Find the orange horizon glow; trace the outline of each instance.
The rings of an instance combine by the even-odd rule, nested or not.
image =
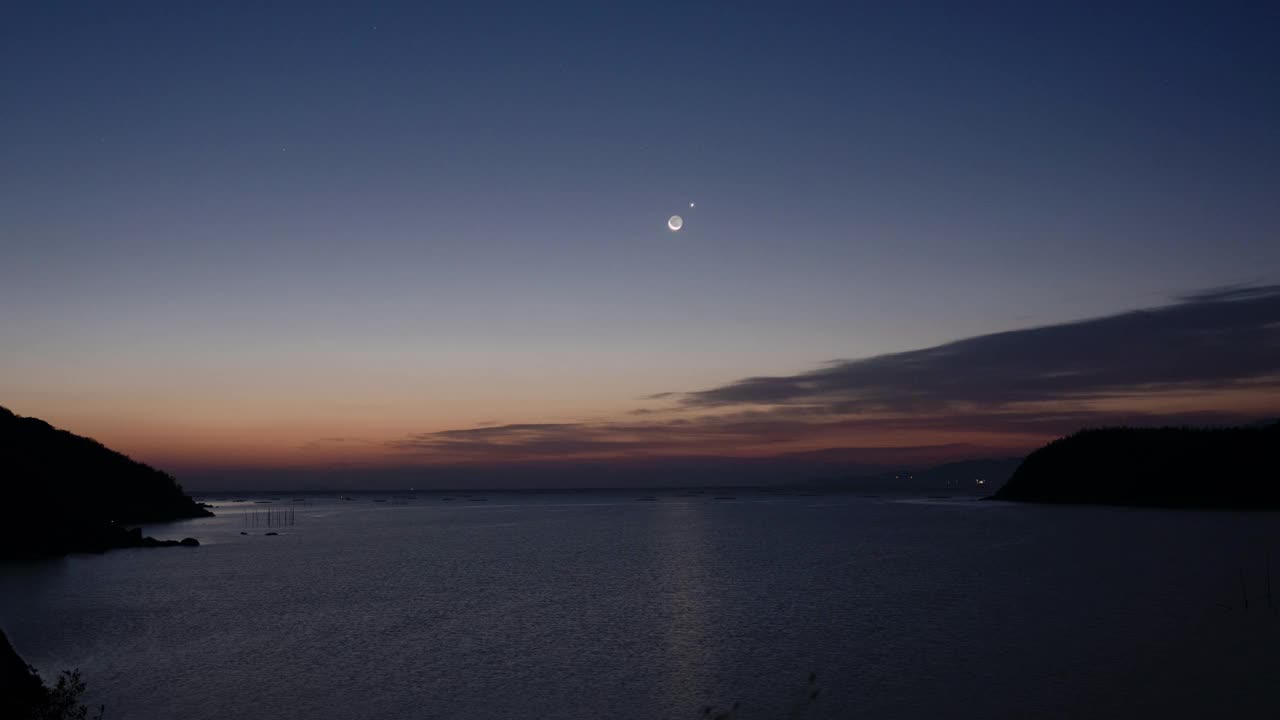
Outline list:
[[[656,412],[657,418],[636,424],[620,412],[601,418],[561,421],[607,440],[631,443],[621,448],[554,453],[522,452],[520,444],[501,442],[477,451],[466,448],[407,450],[392,446],[403,438],[441,433],[495,430],[524,423],[541,424],[547,420],[532,413],[501,424],[489,418],[460,426],[443,417],[419,424],[369,411],[358,423],[337,423],[318,414],[281,415],[239,422],[225,416],[154,419],[150,416],[55,412],[42,414],[17,405],[10,410],[46,420],[57,427],[92,438],[135,459],[172,472],[259,469],[389,468],[554,463],[581,461],[638,461],[647,459],[713,457],[747,459],[826,450],[863,448],[915,450],[944,446],[965,446],[958,456],[1032,449],[1062,434],[1055,431],[994,429],[964,426],[905,429],[896,425],[911,418],[880,416],[859,417],[856,431],[821,425],[785,425],[777,438],[766,432],[744,437],[718,435],[715,413]],[[1071,402],[1039,403],[1007,408],[1009,412],[1051,417],[1057,412],[1090,412],[1102,423],[1119,412],[1148,413],[1155,422],[1166,416],[1187,416],[1202,413],[1265,417],[1280,407],[1280,391],[1237,388],[1217,391],[1173,391],[1122,395]],[[700,416],[710,423],[711,432],[701,435],[687,424],[690,418]],[[943,449],[936,454],[940,462],[950,459]]]
[[[560,351],[500,357],[476,350],[443,356],[349,351],[314,355],[309,365],[284,360],[298,355],[237,356],[235,364],[200,356],[168,368],[140,356],[136,365],[115,357],[91,377],[55,365],[26,368],[48,391],[0,387],[9,410],[49,422],[172,472],[361,468],[470,467],[604,462],[623,463],[675,458],[755,459],[827,453],[823,458],[924,462],[1023,452],[1082,427],[1133,424],[1230,424],[1280,416],[1280,362],[1273,336],[1280,325],[1279,286],[1215,291],[1149,310],[979,336],[916,350],[831,362],[809,370],[782,367],[770,376],[649,365],[652,356],[600,351],[577,356]],[[683,386],[694,391],[654,393],[655,389]]]

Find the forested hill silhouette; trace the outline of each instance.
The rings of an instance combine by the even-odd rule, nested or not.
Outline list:
[[[125,529],[125,524],[166,521],[212,515],[188,496],[172,476],[112,450],[91,439],[55,428],[40,419],[19,416],[0,406],[0,495],[3,499],[0,521],[0,557],[16,557],[58,555],[74,551],[101,551],[109,548],[163,544]]]
[[[1227,428],[1192,428],[1188,427],[1087,429],[1052,442],[1027,456],[995,498],[1016,501],[1214,508],[1280,508],[1280,421],[1267,425]]]

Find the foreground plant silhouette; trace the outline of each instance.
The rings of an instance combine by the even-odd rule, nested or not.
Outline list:
[[[0,630],[0,717],[15,720],[86,720],[90,709],[82,703],[85,686],[78,670],[63,671],[53,687],[47,687],[34,667],[22,660],[11,647],[4,633]],[[105,706],[99,706],[93,720],[102,720],[105,713]]]
[[[89,708],[81,702],[86,687],[78,669],[61,673],[55,686],[46,690],[47,694],[43,706],[37,705],[36,710],[32,717],[37,720],[87,720]],[[105,705],[99,705],[93,720],[102,720],[105,713]]]

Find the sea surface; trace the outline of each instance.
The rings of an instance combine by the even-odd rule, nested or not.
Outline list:
[[[49,679],[62,669],[80,668],[92,704],[105,703],[109,720],[273,718],[701,718],[704,707],[740,705],[733,718],[1274,718],[1280,716],[1280,598],[1270,601],[1268,584],[1273,571],[1280,595],[1280,514],[1021,505],[967,498],[804,496],[737,490],[687,494],[681,491],[437,494],[213,497],[218,517],[145,528],[160,538],[198,537],[201,547],[121,550],[34,564],[0,566],[0,623],[19,651]]]

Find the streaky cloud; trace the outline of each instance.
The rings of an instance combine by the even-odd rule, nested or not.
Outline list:
[[[1042,402],[1164,390],[1223,389],[1249,382],[1276,385],[1280,374],[1280,285],[1220,289],[1187,296],[1175,304],[1076,322],[978,336],[925,349],[838,362],[816,370],[793,375],[748,378],[714,388],[679,395],[680,405],[696,408],[755,405],[767,406],[813,404],[841,412],[917,413],[946,411],[959,407],[992,407],[1014,403]]]
[[[384,448],[426,463],[503,463],[705,457],[841,458],[859,462],[906,462],[928,458],[940,461],[1022,451],[1055,436],[1094,425],[1229,424],[1280,413],[1280,285],[1221,288],[1187,295],[1168,305],[1074,322],[983,335],[914,351],[828,362],[811,371],[785,376],[752,377],[701,391],[650,395],[668,404],[635,409],[613,420],[488,425],[413,434],[385,442]]]

